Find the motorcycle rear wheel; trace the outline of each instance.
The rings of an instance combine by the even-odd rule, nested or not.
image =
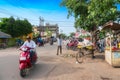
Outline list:
[[[25,77],[27,74],[27,70],[26,69],[22,69],[21,71],[20,69],[20,75],[21,77]]]

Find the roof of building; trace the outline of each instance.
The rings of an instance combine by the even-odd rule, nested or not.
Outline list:
[[[5,33],[0,31],[0,38],[11,38],[11,35]]]

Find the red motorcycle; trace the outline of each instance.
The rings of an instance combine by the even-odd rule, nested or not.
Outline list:
[[[68,48],[66,49],[76,50],[77,48],[78,41],[77,40],[73,40],[71,41],[69,42],[71,43],[67,43],[66,47]]]
[[[20,49],[22,52],[20,54],[19,64],[20,62],[19,66],[20,72],[21,77],[25,77],[27,74],[29,69],[36,63],[37,59],[37,54],[35,53],[34,52],[31,59],[30,56],[30,52],[31,48],[27,47],[24,47]],[[31,61],[32,59],[32,63]]]

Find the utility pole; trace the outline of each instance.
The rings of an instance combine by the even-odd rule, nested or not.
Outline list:
[[[42,23],[41,19],[42,20],[40,16],[39,18],[39,26],[41,26],[41,21]]]
[[[44,18],[42,18],[42,26],[44,26]]]
[[[39,26],[44,26],[44,21],[43,17],[40,16],[39,19],[40,23]]]
[[[40,16],[39,19],[40,22],[39,27],[41,28],[40,35],[43,36],[45,26],[44,28],[44,21],[43,17]]]

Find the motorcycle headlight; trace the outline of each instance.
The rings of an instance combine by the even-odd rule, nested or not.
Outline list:
[[[27,48],[22,48],[22,51],[27,51]]]

